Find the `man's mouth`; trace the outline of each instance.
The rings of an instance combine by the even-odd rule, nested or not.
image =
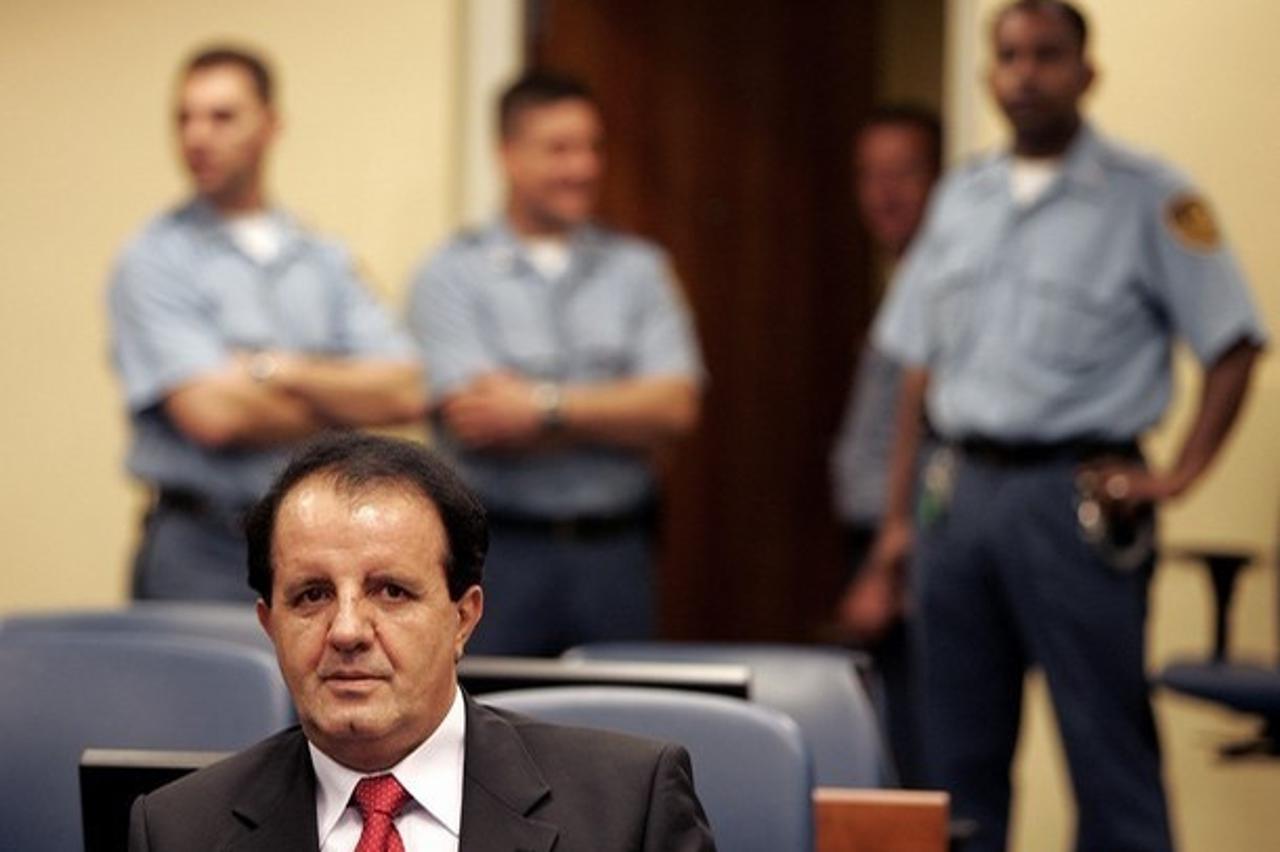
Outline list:
[[[363,670],[342,669],[320,674],[322,681],[337,688],[352,687],[385,680],[384,676],[375,672]]]
[[[210,176],[216,173],[216,169],[215,164],[208,160],[204,159],[188,160],[188,168],[192,175],[199,177],[205,177]]]

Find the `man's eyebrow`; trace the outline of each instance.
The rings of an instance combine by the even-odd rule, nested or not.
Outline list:
[[[318,585],[332,585],[332,581],[326,576],[319,574],[305,574],[286,583],[282,588],[286,591],[297,590]]]
[[[404,568],[388,567],[371,570],[366,577],[366,583],[381,583],[392,582],[410,588],[418,589],[424,585],[425,579],[414,572]]]

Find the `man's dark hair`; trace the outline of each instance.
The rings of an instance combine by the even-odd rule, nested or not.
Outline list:
[[[1052,11],[1062,17],[1076,41],[1080,54],[1084,54],[1087,46],[1089,28],[1084,14],[1074,5],[1066,0],[1014,0],[998,10],[992,20],[992,34],[997,31],[1001,23],[1010,13]]]
[[[941,121],[936,112],[926,107],[910,103],[890,103],[874,107],[858,124],[854,138],[859,138],[867,130],[880,127],[906,127],[920,132],[925,139],[928,149],[929,164],[934,174],[940,174],[942,169],[943,151],[943,133]]]
[[[234,66],[243,69],[252,79],[256,93],[264,105],[271,106],[273,101],[273,77],[267,62],[258,55],[244,48],[230,45],[214,45],[196,52],[185,64],[183,72],[184,78],[198,71],[223,66]]]
[[[322,477],[341,492],[356,494],[378,487],[399,487],[420,495],[436,508],[446,534],[445,570],[450,598],[457,601],[470,586],[481,584],[488,545],[488,529],[485,511],[479,500],[443,460],[417,442],[352,432],[325,434],[299,450],[266,493],[249,511],[245,525],[248,544],[248,583],[270,606],[273,576],[272,543],[280,504],[299,483],[313,477]]]
[[[598,106],[596,99],[588,86],[579,79],[551,71],[535,69],[524,73],[506,88],[500,98],[498,108],[498,122],[501,138],[505,140],[511,137],[522,114],[528,110],[563,100],[583,100]]]

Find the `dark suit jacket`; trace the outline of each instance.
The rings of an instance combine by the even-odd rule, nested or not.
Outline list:
[[[478,704],[468,698],[460,852],[700,852],[714,849],[707,820],[694,791],[688,752],[677,746],[606,732],[556,726]],[[131,817],[129,852],[313,852],[318,849],[315,804],[315,776],[304,735],[295,727],[136,800]]]

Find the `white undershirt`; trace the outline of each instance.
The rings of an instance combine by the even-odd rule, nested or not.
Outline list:
[[[457,852],[460,832],[465,744],[465,707],[460,690],[455,688],[453,703],[438,728],[417,748],[389,770],[413,798],[394,821],[407,852]],[[359,840],[363,826],[362,819],[351,797],[358,782],[367,775],[342,765],[309,743],[309,747],[316,776],[316,813],[320,852],[353,852]]]
[[[568,242],[562,238],[550,237],[538,237],[523,240],[527,258],[537,271],[548,281],[555,281],[563,275],[569,266],[571,255]]]
[[[1029,158],[1015,157],[1012,164],[1011,177],[1011,189],[1014,200],[1019,206],[1026,207],[1037,201],[1049,187],[1062,169],[1062,158]]]
[[[278,256],[283,244],[284,234],[279,222],[268,212],[260,211],[253,213],[234,216],[226,220],[227,232],[234,244],[244,253],[261,265],[267,265]]]

